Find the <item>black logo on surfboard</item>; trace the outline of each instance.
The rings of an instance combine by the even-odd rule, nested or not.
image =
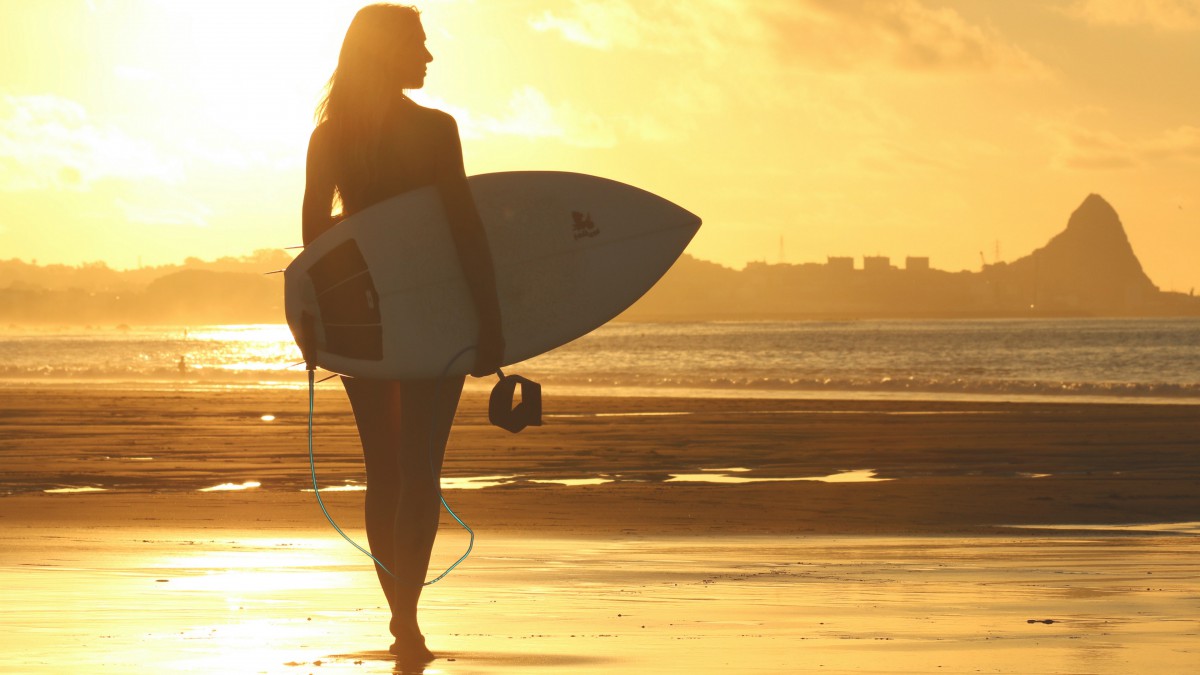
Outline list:
[[[585,213],[574,211],[572,213],[573,223],[574,239],[577,240],[584,238],[597,236],[600,232],[598,227],[594,223],[591,218],[590,213]]]

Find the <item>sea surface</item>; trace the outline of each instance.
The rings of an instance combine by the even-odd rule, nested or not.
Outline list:
[[[613,323],[550,353],[507,368],[565,392],[634,395],[722,395],[767,397],[916,398],[1170,402],[1200,404],[1200,319],[1065,319],[664,323]],[[34,382],[133,387],[300,387],[306,382],[299,353],[285,325],[261,325],[0,329],[0,385]]]

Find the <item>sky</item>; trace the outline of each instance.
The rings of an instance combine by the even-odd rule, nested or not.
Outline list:
[[[706,221],[687,252],[737,269],[749,262],[824,262],[827,256],[929,256],[935,269],[978,270],[982,261],[1013,260],[1045,244],[1089,193],[1099,193],[1115,207],[1146,273],[1161,289],[1188,292],[1200,279],[1200,0],[431,0],[418,3],[435,60],[414,100],[452,113],[460,124],[468,173],[538,169],[586,172],[637,185],[682,205]],[[305,151],[316,102],[333,68],[344,31],[362,0],[283,1],[227,0],[0,0],[0,259],[76,264],[100,261],[119,269],[213,258],[299,244]]]

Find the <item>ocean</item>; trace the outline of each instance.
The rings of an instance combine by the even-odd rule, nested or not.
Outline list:
[[[853,321],[662,323],[613,323],[555,351],[507,368],[564,393],[708,396],[1109,401],[1200,404],[1200,318],[1171,319],[861,320]],[[299,352],[284,324],[186,327],[122,328],[0,329],[0,386],[33,382],[142,388],[265,387],[301,387],[306,383]]]

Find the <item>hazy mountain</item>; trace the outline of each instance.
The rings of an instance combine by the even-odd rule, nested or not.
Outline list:
[[[0,261],[0,322],[18,324],[71,324],[76,325],[138,323],[144,324],[261,323],[282,321],[282,275],[265,276],[267,272],[284,268],[291,258],[285,251],[261,250],[245,256],[225,257],[212,262],[189,257],[183,264],[115,271],[102,263],[90,263],[78,266],[55,265],[43,266],[18,260]]]

